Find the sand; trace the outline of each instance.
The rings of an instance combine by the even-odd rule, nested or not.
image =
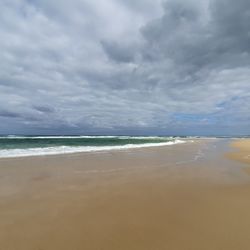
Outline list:
[[[245,163],[249,165],[250,163],[250,140],[248,139],[244,139],[235,141],[230,145],[233,145],[231,146],[238,149],[238,151],[232,152],[231,152],[227,155],[232,159],[237,160],[241,162]],[[246,167],[246,170],[250,172]]]
[[[229,148],[231,141],[223,140],[198,140],[184,144],[165,147],[140,149],[117,152],[110,152],[13,159],[0,160],[0,250],[7,250],[141,250],[224,250],[245,250],[250,248],[250,177],[244,170],[244,165],[225,157],[226,151],[235,150]]]

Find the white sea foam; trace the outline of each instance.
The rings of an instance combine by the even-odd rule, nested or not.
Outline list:
[[[0,150],[0,158],[24,157],[31,156],[55,155],[62,154],[76,153],[87,152],[109,151],[112,150],[123,150],[137,148],[155,147],[172,145],[176,144],[185,143],[185,141],[180,140],[176,140],[174,141],[157,143],[135,144],[130,144],[118,146],[63,146],[53,147],[39,148],[17,149],[6,149]]]

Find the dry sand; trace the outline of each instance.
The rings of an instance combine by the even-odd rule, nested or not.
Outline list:
[[[179,145],[164,147],[132,150],[128,151],[27,158],[0,160],[0,250],[7,250],[188,250],[245,250],[250,249],[250,177],[242,169],[241,164],[224,157],[226,151],[230,141],[214,140],[202,140]]]
[[[237,160],[241,162],[245,163],[249,165],[250,163],[250,139],[241,139],[243,140],[238,140],[232,143],[231,145],[236,148],[238,149],[238,151],[232,152],[231,152],[227,155],[232,159]],[[250,174],[250,171],[249,172]]]

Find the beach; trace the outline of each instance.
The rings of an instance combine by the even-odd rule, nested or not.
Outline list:
[[[250,140],[242,139],[243,140],[238,140],[233,142],[232,145],[234,147],[238,149],[238,150],[234,152],[230,152],[229,157],[232,159],[237,160],[243,163],[250,164]]]
[[[248,168],[250,168],[250,142],[246,139],[237,140],[212,138],[214,139],[191,139],[182,144],[157,147],[139,148],[112,151],[92,152],[58,155],[0,159],[0,250],[8,250],[137,250],[233,250],[248,249],[250,245],[250,177]]]

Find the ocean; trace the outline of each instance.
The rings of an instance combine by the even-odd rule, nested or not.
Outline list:
[[[124,136],[0,136],[0,158],[19,157],[29,156],[50,155],[83,152],[93,152],[97,151],[118,150],[124,150],[129,149],[136,148],[171,145],[185,142],[177,138],[171,137],[146,137]]]

